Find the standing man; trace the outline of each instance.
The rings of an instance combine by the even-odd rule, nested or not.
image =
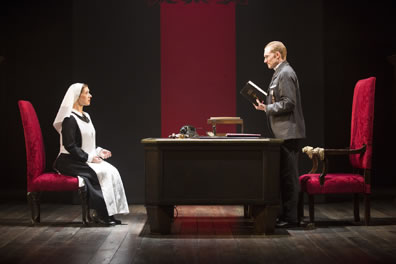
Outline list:
[[[265,46],[264,51],[264,63],[266,63],[269,69],[275,70],[268,91],[268,95],[265,103],[257,100],[258,105],[254,105],[256,109],[266,112],[270,130],[275,138],[283,139],[285,143],[281,146],[280,161],[280,187],[282,204],[281,208],[282,210],[277,222],[277,227],[284,227],[297,223],[297,207],[299,187],[298,155],[299,151],[299,141],[305,137],[305,124],[302,109],[298,79],[295,72],[286,60],[287,52],[286,48],[282,42],[278,41],[272,41]]]

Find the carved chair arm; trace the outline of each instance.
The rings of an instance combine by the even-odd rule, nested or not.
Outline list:
[[[312,168],[309,173],[310,174],[314,173],[317,171],[319,162],[320,155],[315,155],[324,149],[316,148],[314,148],[310,146],[305,146],[302,150],[302,152],[307,154],[307,155],[312,161]]]
[[[359,154],[363,154],[366,150],[367,147],[364,143],[363,146],[361,148],[357,149],[352,149],[348,148],[344,149],[324,149],[324,154],[325,156],[330,155],[342,155]]]
[[[348,148],[344,149],[331,149],[313,148],[309,146],[304,147],[302,151],[308,155],[311,158],[313,162],[313,166],[310,172],[308,173],[314,173],[317,171],[319,159],[320,160],[322,161],[322,172],[319,177],[320,186],[321,185],[323,185],[325,180],[325,175],[327,174],[328,170],[328,156],[341,155],[359,154],[363,154],[366,150],[367,146],[364,144],[361,148],[357,149],[352,149]]]
[[[359,154],[363,154],[366,150],[367,147],[364,143],[363,146],[361,148],[357,149],[352,149],[348,148],[344,149],[324,149],[324,155],[322,168],[322,172],[319,177],[319,181],[320,185],[323,185],[325,180],[325,177],[328,171],[328,156],[341,155]]]

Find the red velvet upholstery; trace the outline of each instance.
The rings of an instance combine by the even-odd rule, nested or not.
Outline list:
[[[336,173],[332,174],[327,174],[325,177],[325,181],[324,185],[320,185],[319,180],[319,174],[307,174],[300,176],[300,184],[302,192],[306,192],[310,194],[319,194],[342,193],[370,193],[370,184],[365,184],[364,179],[361,175],[357,174]]]
[[[27,159],[27,192],[54,191],[67,191],[78,190],[78,179],[75,177],[67,176],[55,173],[44,173],[45,165],[45,152],[41,129],[35,110],[30,102],[21,100],[18,103],[21,115],[24,130]]]
[[[370,78],[358,81],[355,87],[353,101],[351,127],[351,132],[350,149],[356,149],[362,147],[364,143],[367,147],[365,153],[362,155],[356,154],[350,155],[350,160],[351,164],[354,168],[371,169],[372,149],[374,111],[375,77]]]

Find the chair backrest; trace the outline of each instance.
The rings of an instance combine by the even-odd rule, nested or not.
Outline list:
[[[28,101],[19,100],[18,104],[20,111],[24,132],[26,149],[27,161],[27,182],[28,192],[30,184],[34,179],[36,177],[43,173],[45,168],[45,152],[41,129],[35,110],[31,103]]]
[[[372,150],[373,130],[374,110],[375,88],[376,77],[370,77],[370,78],[359,80],[356,85],[354,91],[352,111],[350,149],[362,148],[363,144],[367,145],[364,155],[356,154],[350,155],[350,160],[351,164],[354,168],[371,169]]]

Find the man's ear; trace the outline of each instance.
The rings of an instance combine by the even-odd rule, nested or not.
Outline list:
[[[282,56],[281,55],[279,51],[276,51],[275,54],[277,59],[281,59]]]

